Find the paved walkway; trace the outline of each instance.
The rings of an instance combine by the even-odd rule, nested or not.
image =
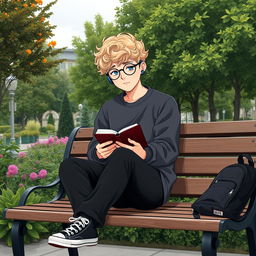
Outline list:
[[[102,244],[98,244],[97,246],[87,247],[82,247],[78,249],[80,256],[141,256],[201,256],[201,253],[198,251],[193,251],[175,250],[155,248],[139,247],[110,245]],[[25,256],[45,256],[47,255],[52,256],[68,256],[68,250],[54,247],[47,245],[47,239],[44,239],[39,242],[30,244],[25,246]],[[8,247],[1,242],[0,245],[0,255],[9,256],[13,256],[12,251],[10,247]],[[219,253],[218,252],[218,256],[245,256],[245,254],[220,253]]]

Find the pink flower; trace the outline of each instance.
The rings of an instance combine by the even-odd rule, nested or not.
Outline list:
[[[39,164],[41,162],[39,161],[35,161],[36,164]]]
[[[53,144],[54,142],[54,138],[52,137],[51,136],[48,140],[48,144]]]
[[[3,154],[0,154],[0,158],[3,158],[4,157]]]
[[[31,168],[34,170],[36,170],[36,168]]]
[[[26,152],[19,152],[18,155],[19,158],[23,158],[26,157]]]
[[[24,184],[20,183],[19,186],[20,187],[24,187]]]
[[[22,180],[25,180],[27,178],[27,174],[23,174],[21,177]]]
[[[46,177],[47,175],[47,171],[45,169],[41,169],[39,172],[39,173],[38,177],[42,179]]]
[[[59,139],[59,143],[64,144],[66,144],[68,140],[68,139],[67,135],[65,138],[61,138]]]
[[[32,174],[31,172],[29,176],[31,180],[36,180],[38,178],[38,174],[34,172],[32,172]]]
[[[18,174],[18,167],[15,165],[9,165],[8,168],[7,175],[8,177],[13,176]]]

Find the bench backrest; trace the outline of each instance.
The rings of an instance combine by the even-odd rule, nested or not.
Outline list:
[[[213,122],[181,124],[180,137],[180,155],[175,164],[175,170],[178,177],[171,192],[171,196],[180,196],[197,197],[203,193],[208,187],[212,180],[221,169],[230,164],[237,162],[237,156],[241,153],[251,153],[255,158],[256,152],[256,121],[230,121],[226,122]],[[93,136],[93,128],[76,127],[73,131],[69,139],[64,157],[77,157],[87,159],[86,153],[89,143]]]

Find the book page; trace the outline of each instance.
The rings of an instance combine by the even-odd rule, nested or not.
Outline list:
[[[122,129],[117,133],[121,134],[120,133],[133,127],[139,125],[137,123],[132,125],[131,125]]]
[[[118,133],[114,130],[110,129],[97,129],[96,134],[115,134]]]

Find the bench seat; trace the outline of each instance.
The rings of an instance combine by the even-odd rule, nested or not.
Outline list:
[[[142,227],[147,228],[175,229],[190,230],[212,231],[219,232],[220,221],[226,219],[217,217],[203,216],[199,219],[194,219],[192,212],[191,203],[182,203],[178,202],[176,203],[167,203],[164,205],[153,210],[139,210],[131,208],[111,208],[108,213],[106,220],[106,225],[117,226]],[[45,203],[16,207],[8,210],[6,218],[12,219],[39,221],[56,222],[69,223],[68,219],[73,213],[71,206],[68,200],[59,200],[51,203]]]

